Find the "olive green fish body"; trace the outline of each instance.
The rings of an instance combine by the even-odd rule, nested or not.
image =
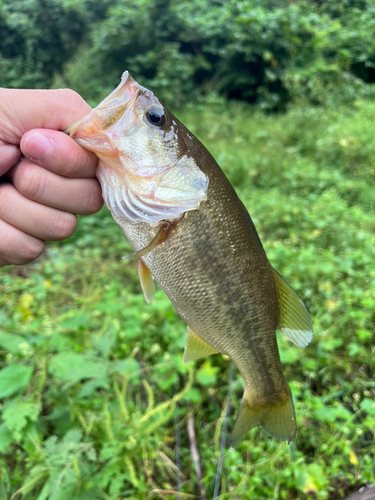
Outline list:
[[[234,361],[244,380],[245,390],[232,437],[235,442],[254,426],[261,425],[270,436],[290,441],[295,438],[296,425],[291,392],[283,376],[275,333],[278,328],[297,345],[303,348],[312,338],[312,325],[307,312],[299,298],[274,270],[267,258],[249,214],[216,162],[205,148],[174,116],[165,109],[151,92],[141,87],[126,73],[120,86],[81,122],[70,127],[69,131],[80,144],[96,153],[105,163],[101,164],[98,175],[106,203],[132,245],[139,260],[140,278],[147,302],[152,298],[152,276],[165,292],[189,328],[184,360],[188,361],[216,352],[226,354]],[[125,118],[121,121],[118,116],[123,114]]]
[[[171,300],[178,313],[186,322],[192,330],[217,350],[231,357],[241,372],[245,382],[253,387],[261,397],[266,399],[278,393],[285,385],[281,370],[275,335],[279,314],[279,310],[274,275],[249,215],[224,175],[207,151],[201,151],[196,159],[209,178],[207,198],[196,211],[187,212],[167,240],[142,258],[155,279]],[[136,252],[141,250],[153,239],[159,229],[144,223],[135,225],[118,221]]]
[[[261,408],[273,407],[290,401],[290,391],[283,375],[275,334],[280,315],[274,271],[267,258],[249,214],[215,161],[202,145],[194,158],[209,178],[207,200],[202,202],[197,210],[187,212],[167,240],[142,258],[152,275],[170,299],[177,312],[195,333],[218,351],[229,356],[234,362],[243,377],[249,398]],[[135,225],[118,220],[135,251],[140,251],[150,243],[160,228],[143,223]],[[283,437],[289,440],[295,435],[295,421],[291,420]],[[294,418],[294,410],[290,408],[290,418]],[[269,432],[277,437],[277,432]]]

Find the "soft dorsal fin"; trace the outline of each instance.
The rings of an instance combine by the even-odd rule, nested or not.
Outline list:
[[[278,327],[285,335],[289,340],[299,347],[304,347],[311,342],[313,335],[313,327],[311,319],[307,310],[303,303],[298,296],[293,290],[275,270],[274,271],[275,281],[276,283],[280,313]]]
[[[218,351],[216,350],[206,342],[187,326],[187,337],[186,341],[184,354],[183,359],[183,363],[187,363],[191,361],[217,353]]]
[[[154,281],[152,275],[147,267],[139,257],[138,262],[138,272],[141,285],[144,295],[145,301],[149,304],[152,300],[154,296],[155,290],[155,286]]]

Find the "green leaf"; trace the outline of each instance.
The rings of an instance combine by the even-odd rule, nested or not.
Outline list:
[[[370,398],[365,398],[361,401],[360,405],[361,409],[365,411],[370,414],[375,415],[375,401],[368,399]]]
[[[198,371],[197,374],[197,380],[203,385],[213,385],[217,380],[217,375],[216,375],[220,368],[212,366],[210,358],[204,362],[204,363]]]
[[[27,498],[27,495],[38,485],[43,482],[48,477],[49,473],[48,468],[38,465],[31,469],[29,473],[26,477],[23,483],[21,490],[23,496]]]
[[[4,452],[9,445],[11,443],[13,439],[12,435],[10,431],[5,423],[4,423],[0,425],[0,452]]]
[[[185,394],[184,399],[184,400],[194,402],[192,403],[197,403],[201,401],[202,401],[203,397],[201,392],[198,388],[194,387],[193,387]]]
[[[29,366],[25,366],[21,364],[12,364],[5,368],[0,371],[0,398],[5,398],[28,386],[33,372],[33,368]]]
[[[105,364],[97,358],[90,357],[77,353],[69,352],[67,353],[61,353],[52,357],[49,366],[49,372],[56,378],[64,380],[68,386],[73,384],[81,380],[90,378],[99,379],[105,379],[107,372],[107,368]]]
[[[127,359],[123,360],[113,361],[111,364],[111,369],[116,373],[120,375],[127,375],[131,376],[140,369],[140,366],[137,360],[133,359],[129,360],[130,359]],[[131,378],[134,380],[139,378],[139,375]]]
[[[21,435],[21,431],[27,426],[29,420],[35,422],[39,416],[40,410],[40,405],[33,402],[26,401],[22,401],[21,398],[17,397],[5,405],[2,417],[8,428],[13,434],[16,439],[20,439]]]
[[[18,335],[14,334],[8,334],[4,332],[0,331],[0,345],[10,352],[16,354],[21,352],[20,344],[24,343],[25,339],[22,337]]]
[[[307,465],[303,464],[295,469],[295,475],[296,487],[301,491],[305,493],[316,493],[324,489],[328,483],[327,477],[325,472],[321,466],[315,463]]]

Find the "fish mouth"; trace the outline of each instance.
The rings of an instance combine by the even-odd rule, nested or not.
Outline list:
[[[113,127],[125,114],[131,115],[134,102],[141,93],[148,96],[152,93],[139,85],[131,76],[127,70],[122,75],[120,83],[100,104],[84,117],[74,123],[63,131],[72,137],[84,147],[96,153],[103,153],[103,147],[106,151],[106,131]]]

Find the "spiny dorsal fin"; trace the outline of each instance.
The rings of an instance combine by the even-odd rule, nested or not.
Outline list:
[[[144,295],[145,301],[149,304],[152,300],[154,296],[155,290],[155,286],[154,281],[152,275],[147,267],[139,257],[138,262],[138,272],[141,285]]]
[[[191,361],[219,352],[212,347],[187,326],[187,337],[186,341],[184,354],[183,359],[183,363],[187,363]]]
[[[303,303],[298,296],[288,284],[283,279],[274,269],[274,273],[278,296],[278,300],[280,311],[280,315],[278,327],[285,335],[289,340],[299,347],[304,347],[311,342],[313,335],[313,327],[311,319],[307,310]]]

